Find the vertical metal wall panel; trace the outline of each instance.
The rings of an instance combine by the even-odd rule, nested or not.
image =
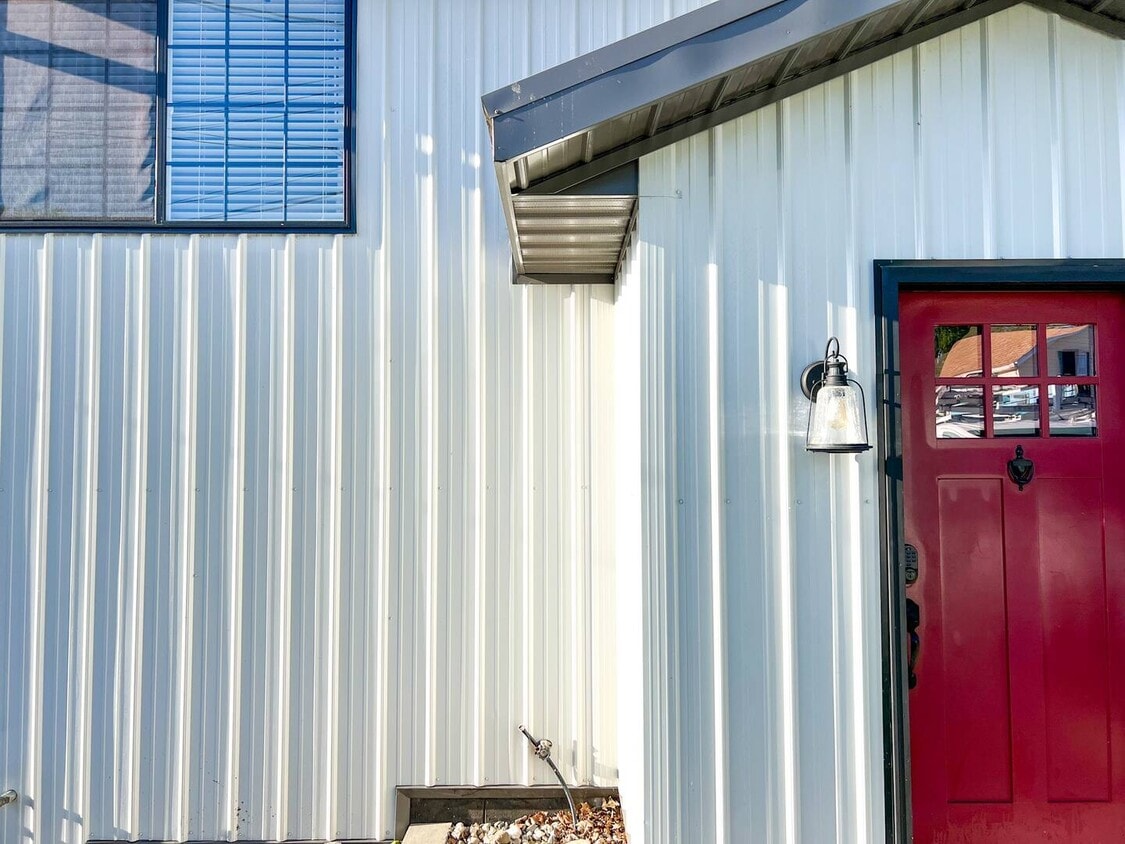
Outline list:
[[[883,839],[882,722],[876,466],[870,456],[813,456],[803,450],[808,405],[796,385],[800,371],[836,333],[859,379],[873,393],[874,341],[872,261],[877,258],[1122,257],[1122,56],[1121,42],[1022,5],[660,151],[642,160],[639,223],[634,254],[617,295],[619,490],[621,582],[643,594],[621,596],[622,618],[636,618],[643,630],[621,629],[620,669],[645,713],[643,727],[618,726],[644,745],[643,764],[622,758],[625,805],[643,807],[643,823],[633,822],[632,840],[650,844],[684,840],[873,842]]]
[[[478,95],[700,5],[696,2],[363,2],[358,5],[358,234],[349,236],[7,235],[0,238],[0,640],[0,783],[32,799],[0,812],[0,841],[380,838],[392,835],[395,784],[549,782],[513,731],[521,720],[553,738],[571,780],[622,784],[637,840],[877,841],[882,833],[875,473],[868,459],[811,459],[801,447],[806,412],[794,379],[833,331],[870,385],[873,341],[870,264],[874,257],[1117,256],[1123,251],[1121,44],[1055,17],[1020,6],[646,158],[639,236],[622,289],[514,287]]]
[[[362,0],[358,5],[357,139],[358,231],[356,235],[7,235],[0,237],[0,628],[0,788],[15,787],[26,799],[0,814],[0,841],[391,838],[396,784],[550,783],[514,730],[521,721],[555,740],[560,764],[572,782],[618,782],[613,425],[614,294],[608,289],[512,287],[506,228],[496,195],[479,95],[702,5],[702,0],[577,0],[573,2]]]

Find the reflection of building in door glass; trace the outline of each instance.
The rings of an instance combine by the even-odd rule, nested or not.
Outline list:
[[[1037,436],[1040,428],[1039,393],[1040,388],[1035,385],[1014,384],[993,387],[992,404],[993,414],[994,436],[998,437],[1017,436]]]
[[[987,412],[991,414],[991,436],[1004,437],[1039,436],[1045,423],[1040,414],[1048,412],[1048,435],[1062,437],[1096,437],[1096,385],[1090,381],[1096,376],[1095,325],[1054,323],[1046,324],[992,324],[983,333],[977,325],[939,325],[934,332],[935,372],[939,379],[965,379],[936,385],[936,436],[941,439],[985,437]],[[987,372],[983,363],[987,346],[989,362]],[[1059,383],[1063,378],[1074,378],[1077,383]],[[1046,402],[1041,402],[1042,390],[1046,391]],[[987,378],[996,379],[990,384],[981,383]]]
[[[1030,324],[992,325],[990,334],[992,373],[995,377],[1029,378],[1039,376],[1039,358],[1037,346],[1037,326]],[[1094,376],[1094,325],[1050,324],[1046,331],[1048,376]],[[955,341],[944,354],[939,353],[938,377],[948,378],[981,376],[982,339],[979,334],[969,333]],[[958,329],[967,330],[972,327],[940,326],[939,330],[950,334]]]
[[[1096,408],[1096,389],[1094,385],[1060,384],[1047,386],[1050,418],[1050,436],[1097,436]]]
[[[940,386],[936,387],[936,434],[939,439],[978,438],[984,436],[983,390],[980,386],[953,387]]]
[[[1066,376],[1087,377],[1095,375],[1094,345],[1095,339],[1094,325],[1088,324],[1078,325],[1062,324],[1050,324],[1047,329],[1047,354],[1048,376]]]

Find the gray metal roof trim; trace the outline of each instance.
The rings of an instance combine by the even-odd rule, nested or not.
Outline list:
[[[636,213],[636,161],[645,154],[1000,10],[1024,2],[1125,39],[1125,0],[834,0],[725,0],[484,97],[496,167],[518,281],[604,278],[620,269]],[[769,65],[772,84],[757,88],[748,69]],[[599,245],[583,248],[567,234],[595,231]],[[693,92],[696,100],[670,108],[666,103]],[[618,237],[621,244],[615,267],[609,260]],[[771,62],[779,56],[786,57],[777,70]],[[644,133],[636,132],[643,111]],[[699,112],[700,97],[711,105]],[[676,120],[677,108],[691,113]],[[487,114],[490,103],[499,113]]]
[[[1118,2],[1100,0],[1089,7],[1069,0],[1025,0],[1049,12],[1053,12],[1083,25],[1089,26],[1119,38],[1125,39],[1125,21],[1122,17],[1125,13],[1125,4]]]
[[[562,139],[576,135],[617,116],[648,106],[672,94],[723,76],[753,62],[784,52],[815,38],[894,7],[908,5],[912,0],[782,0],[701,34],[683,40],[654,53],[591,77],[492,118],[495,161],[510,161]]]
[[[483,100],[493,142],[495,162],[513,161],[596,128],[624,114],[640,111],[675,94],[792,50],[834,31],[898,7],[923,9],[931,4],[910,0],[723,0],[486,95]],[[1125,0],[1023,0],[1036,6],[1125,39]],[[965,10],[984,2],[965,2]]]
[[[615,149],[597,155],[592,161],[549,174],[534,182],[530,189],[516,196],[526,196],[531,191],[546,195],[569,191],[569,186],[595,177],[597,173],[623,165],[691,136],[750,113],[759,108],[785,98],[856,69],[914,44],[924,42],[962,24],[967,20],[986,17],[1003,8],[1009,8],[1027,0],[982,0],[971,8],[918,27],[901,39],[869,45],[849,55],[845,59],[793,77],[757,93],[731,101],[721,107],[662,128],[656,134],[638,138]],[[513,187],[502,183],[501,192],[506,195]]]
[[[648,29],[484,95],[481,102],[489,122],[495,117],[518,109],[544,97],[564,91],[597,76],[659,52],[686,40],[716,29],[748,15],[782,3],[787,0],[720,0]]]

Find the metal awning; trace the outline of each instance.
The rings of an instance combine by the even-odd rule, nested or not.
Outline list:
[[[493,140],[494,160],[519,281],[588,283],[613,282],[623,257],[637,207],[637,161],[641,156],[1014,5],[1025,0],[720,0],[696,11],[493,92],[481,98]],[[1027,0],[1036,6],[1125,39],[1125,0]]]

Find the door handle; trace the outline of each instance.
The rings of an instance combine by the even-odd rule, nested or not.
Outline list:
[[[914,600],[907,598],[906,603],[906,625],[909,638],[908,665],[908,689],[914,689],[917,684],[916,666],[921,644],[919,630],[920,622],[920,607]]]
[[[0,808],[18,800],[18,793],[14,790],[10,789],[0,794]]]

